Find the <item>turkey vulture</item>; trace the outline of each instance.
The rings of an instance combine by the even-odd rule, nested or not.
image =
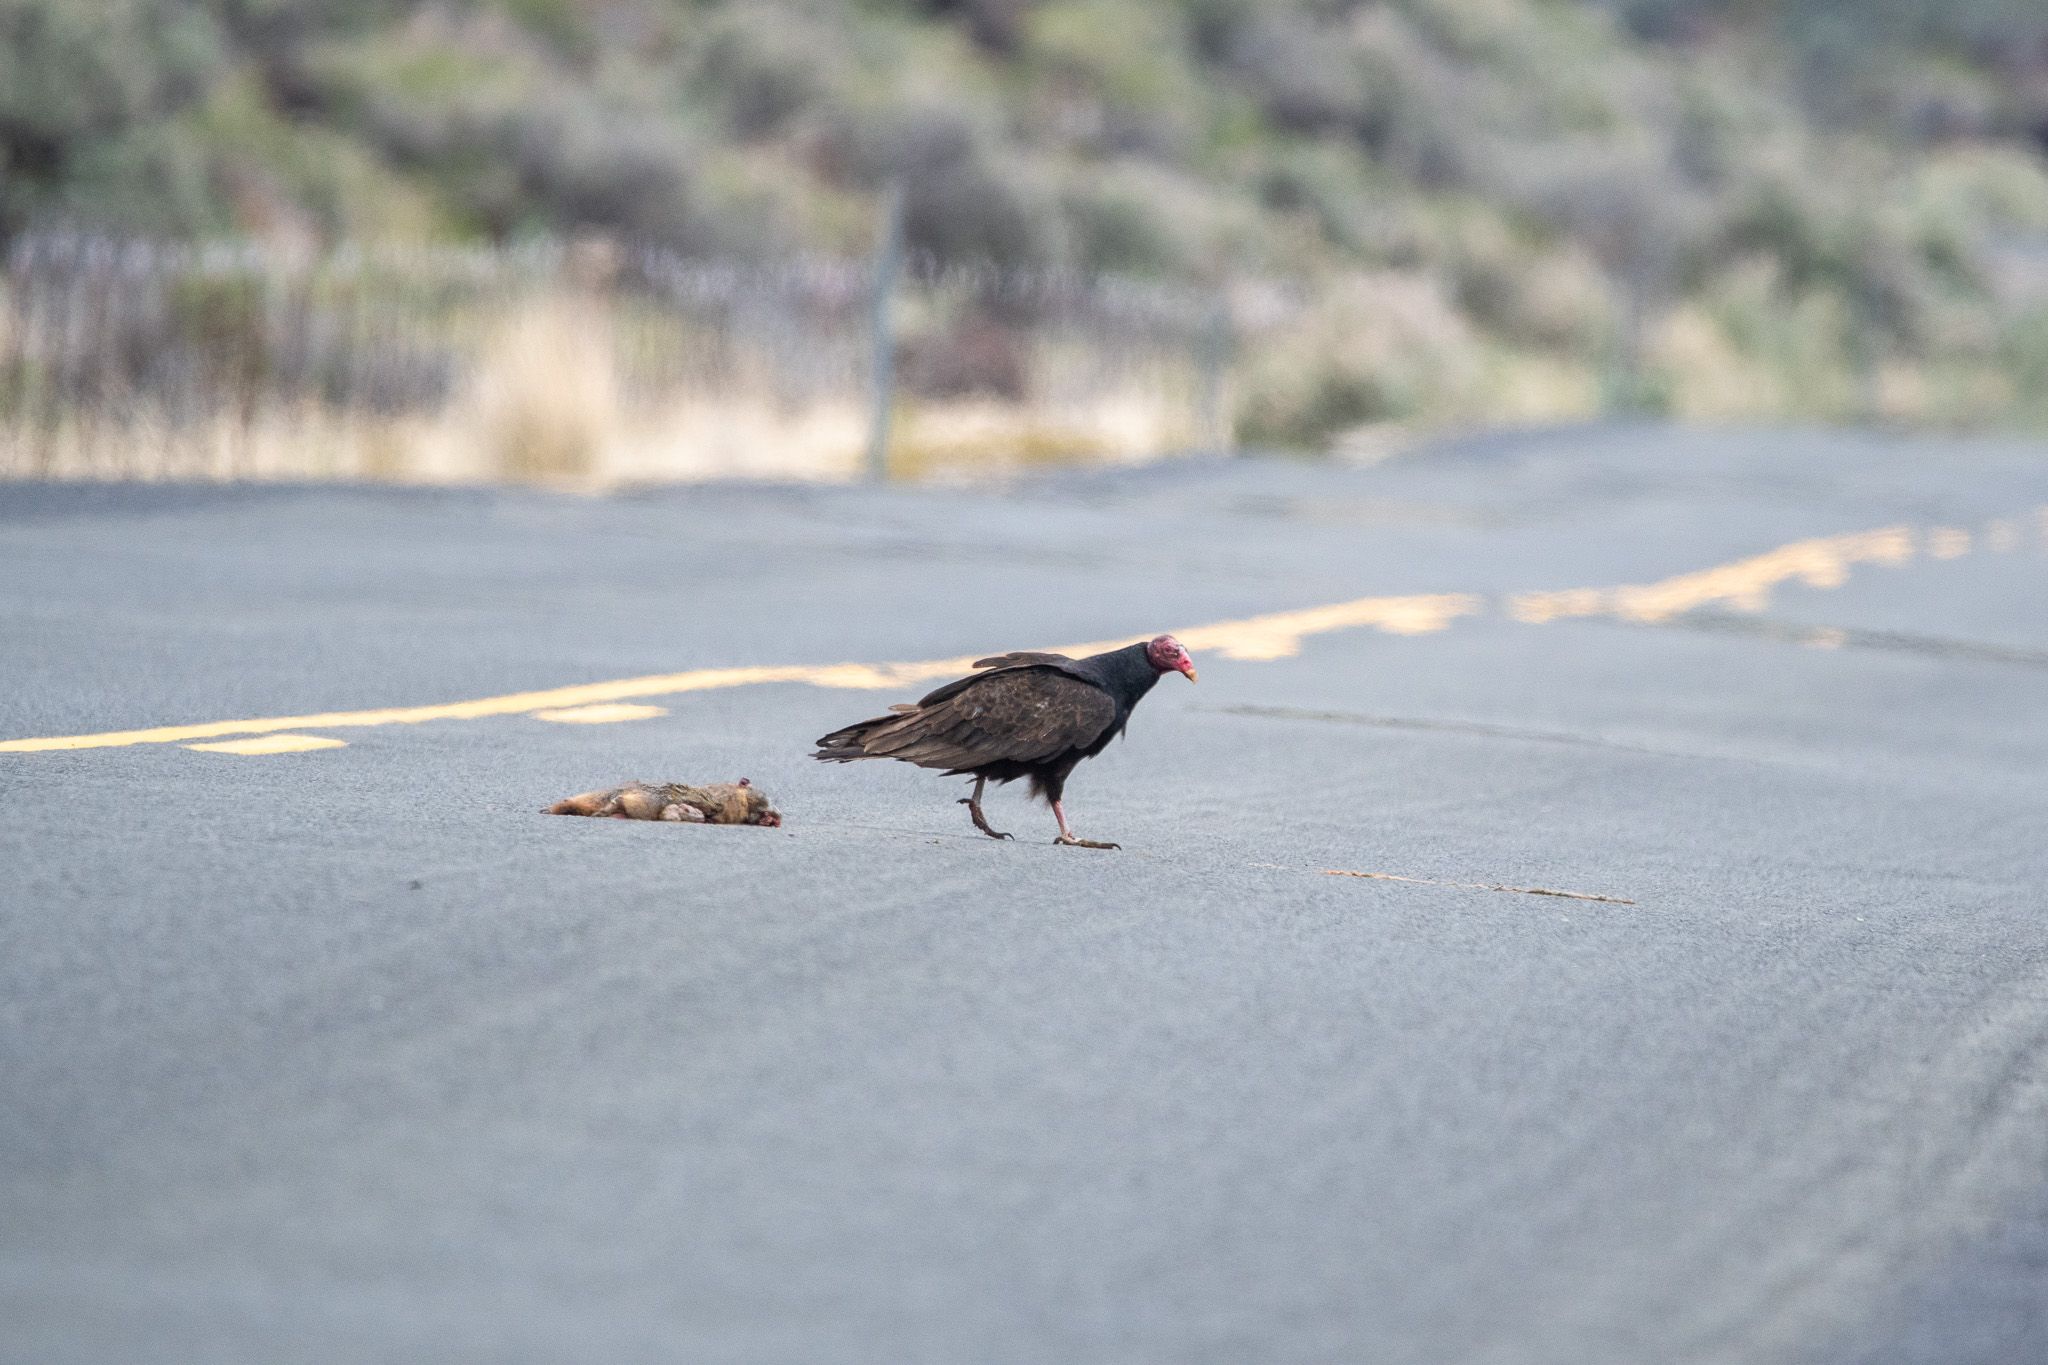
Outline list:
[[[978,830],[996,839],[1012,837],[989,826],[979,804],[986,782],[1030,778],[1033,794],[1049,800],[1060,830],[1056,843],[1089,848],[1115,848],[1119,845],[1079,839],[1068,825],[1061,799],[1066,778],[1082,759],[1096,755],[1124,730],[1133,709],[1165,672],[1178,671],[1195,681],[1197,672],[1186,650],[1170,635],[1077,660],[1055,653],[1018,652],[976,660],[974,674],[943,685],[915,703],[893,706],[890,714],[854,724],[819,739],[815,759],[844,763],[865,758],[892,758],[975,778],[972,794],[963,799]]]

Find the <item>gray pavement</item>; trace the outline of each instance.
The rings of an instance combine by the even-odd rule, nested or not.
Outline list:
[[[0,756],[0,1354],[5,1361],[749,1361],[2001,1362],[2048,1359],[2048,520],[2048,448],[2014,443],[1645,428],[1484,437],[1369,470],[1254,460],[1051,477],[1001,489],[703,488],[594,499],[526,492],[0,487],[0,740],[429,703],[713,666],[909,660],[1145,634],[1380,594],[1473,593],[1480,608],[1433,634],[1332,630],[1273,660],[1196,649],[1200,686],[1167,679],[1068,791],[1077,827],[1123,852],[1052,848],[1050,816],[1009,788],[990,807],[1016,844],[974,836],[951,781],[896,765],[810,763],[807,740],[922,688],[872,692],[780,683],[650,698],[666,715],[602,726],[502,717],[311,731],[347,747],[250,757],[155,744]],[[1817,536],[1907,526],[1913,555],[1659,622],[1515,619],[1517,593],[1662,581]],[[784,830],[703,829],[539,817],[545,801],[611,779],[743,776],[778,798]],[[1438,884],[1568,888],[1632,905]]]

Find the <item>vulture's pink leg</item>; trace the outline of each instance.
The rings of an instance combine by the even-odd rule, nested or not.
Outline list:
[[[1120,849],[1120,845],[1112,842],[1104,842],[1082,839],[1074,835],[1069,826],[1063,810],[1062,801],[1056,800],[1051,803],[1061,832],[1055,842],[1063,845],[1099,849]]]

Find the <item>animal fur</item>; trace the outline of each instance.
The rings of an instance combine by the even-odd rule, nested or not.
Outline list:
[[[590,791],[557,802],[544,812],[548,814],[711,824],[780,826],[781,818],[766,796],[744,777],[737,782],[696,786],[672,783],[655,785],[634,780],[613,788]]]

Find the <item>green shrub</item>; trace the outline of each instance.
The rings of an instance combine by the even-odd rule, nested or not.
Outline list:
[[[2048,434],[2048,307],[2035,306],[2013,320],[2001,338],[1999,365],[2009,375],[2019,401],[2016,415],[2021,424],[2038,433]]]
[[[194,217],[190,167],[168,138],[150,135],[164,119],[201,98],[229,67],[223,39],[203,12],[134,0],[0,0],[0,236],[40,216],[100,207],[123,222],[175,231],[204,225]],[[133,186],[108,186],[108,172],[116,166],[136,178]],[[99,180],[100,190],[79,194],[79,181]]]
[[[1185,196],[1142,166],[1121,166],[1110,176],[1086,176],[1067,190],[1062,203],[1063,214],[1073,225],[1075,252],[1081,265],[1092,270],[1137,274],[1172,275],[1192,268],[1200,251],[1178,200]]]
[[[710,254],[869,248],[880,189],[900,182],[912,248],[951,261],[1331,282],[1344,295],[1368,277],[1402,323],[1311,293],[1308,320],[1247,352],[1248,432],[1315,443],[1348,423],[1570,410],[1607,362],[1619,300],[1631,301],[1647,337],[1672,318],[1719,375],[1711,401],[1675,375],[1675,411],[1737,411],[1753,389],[1756,411],[1849,412],[1850,373],[1880,376],[1896,412],[2009,414],[2028,403],[2033,336],[2015,264],[2048,229],[2047,101],[2038,78],[2048,14],[2036,0],[1373,0],[873,0],[837,7],[778,0],[0,0],[0,238],[41,223],[74,223],[173,236],[506,237],[594,230]]]
[[[1155,0],[1050,0],[1029,13],[1022,44],[1029,71],[1045,85],[1040,98],[1066,109],[1065,135],[1093,152],[1108,155],[1141,154],[1175,162],[1189,155],[1198,134],[1203,93],[1192,71],[1187,30],[1175,8]],[[1081,116],[1092,106],[1093,119]]]
[[[906,240],[912,249],[948,261],[987,261],[1005,265],[1041,265],[1061,262],[1068,254],[1065,224],[1051,179],[1024,154],[1004,147],[975,113],[957,101],[923,100],[856,106],[822,141],[822,160],[848,182],[877,189],[896,182],[903,187]]]
[[[1371,137],[1381,112],[1381,102],[1365,66],[1347,36],[1333,25],[1319,24],[1299,10],[1273,9],[1253,14],[1234,26],[1224,57],[1237,80],[1252,93],[1268,119],[1282,129],[1299,132],[1340,132]]]
[[[840,50],[831,35],[815,30],[800,10],[743,6],[724,14],[704,42],[691,76],[691,90],[719,101],[727,127],[741,141],[754,141],[786,131],[794,119],[836,93]]]
[[[1321,451],[1343,433],[1368,424],[1409,416],[1411,405],[1383,375],[1359,371],[1334,362],[1316,366],[1291,387],[1256,387],[1241,400],[1236,421],[1236,441],[1253,449]]]
[[[1471,334],[1430,278],[1407,273],[1355,274],[1326,282],[1300,319],[1282,333],[1264,336],[1244,372],[1237,407],[1237,437],[1246,446],[1320,451],[1355,428],[1441,412],[1474,382],[1478,349]]]

